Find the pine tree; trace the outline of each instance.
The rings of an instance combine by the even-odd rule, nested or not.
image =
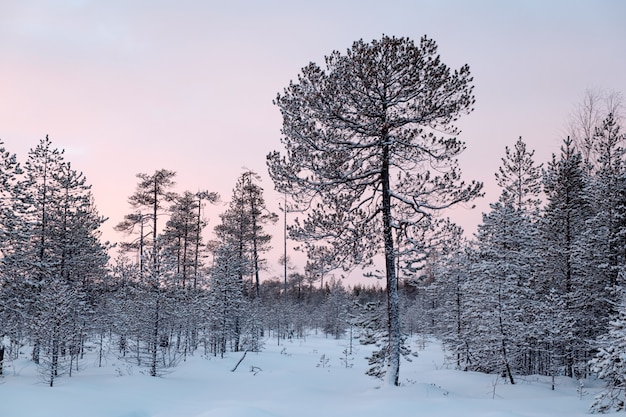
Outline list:
[[[199,298],[201,294],[198,288],[200,278],[199,271],[203,270],[203,254],[204,244],[202,240],[202,233],[207,223],[201,218],[202,197],[209,194],[192,193],[187,191],[177,197],[170,208],[170,217],[166,224],[162,237],[164,244],[163,253],[175,262],[175,270],[174,281],[168,284],[169,291],[174,299],[175,306],[178,313],[178,327],[175,331],[177,335],[177,348],[185,355],[195,348],[200,322],[197,311],[201,308]]]
[[[591,406],[591,411],[600,413],[617,412],[626,410],[626,362],[624,359],[626,356],[626,305],[623,301],[620,306],[618,315],[609,324],[609,329],[608,333],[599,337],[598,342],[598,351],[594,358],[590,361],[591,371],[597,374],[599,378],[605,381],[606,385],[605,389],[595,397],[594,402]]]
[[[196,271],[201,268],[199,252],[204,245],[202,241],[202,231],[207,223],[200,218],[201,201],[196,194],[187,191],[177,197],[170,209],[171,214],[163,233],[164,245],[164,250],[176,258],[177,281],[180,288],[197,287]]]
[[[111,325],[114,334],[118,336],[117,347],[118,357],[137,363],[137,366],[142,366],[142,343],[147,339],[144,335],[146,314],[143,301],[147,292],[144,286],[140,266],[123,255],[115,259],[111,268],[111,289],[109,302],[112,310]]]
[[[151,376],[157,376],[160,371],[159,353],[166,339],[164,327],[168,313],[167,293],[164,291],[172,281],[172,261],[163,250],[163,242],[159,235],[159,218],[167,209],[166,204],[171,202],[176,198],[176,194],[168,190],[174,185],[175,172],[162,169],[156,171],[151,175],[143,173],[137,174],[140,181],[134,194],[129,197],[129,204],[136,209],[146,209],[150,214],[152,238],[146,245],[151,248],[149,254],[145,256],[148,265],[142,269],[142,278],[143,288],[146,292],[146,304],[145,315],[140,318],[147,323],[148,334],[146,344],[149,351],[149,371]],[[144,218],[142,213],[140,219]]]
[[[263,260],[260,255],[270,249],[271,236],[264,229],[264,225],[276,223],[278,216],[267,209],[263,195],[263,190],[257,183],[260,179],[258,175],[251,171],[246,171],[240,176],[234,189],[232,199],[227,210],[221,216],[221,223],[214,228],[219,239],[236,250],[234,254],[237,258],[239,270],[237,272],[242,282],[245,276],[249,275],[253,277],[254,295],[257,299],[260,295],[260,272]]]
[[[586,282],[590,290],[599,295],[597,299],[602,301],[594,309],[593,317],[601,319],[605,324],[609,316],[615,313],[611,307],[617,302],[615,298],[619,272],[623,266],[626,255],[626,166],[623,161],[626,151],[623,145],[626,140],[626,135],[622,133],[611,113],[597,129],[593,141],[596,168],[594,174],[589,178],[586,192],[590,207],[593,213],[587,221],[583,242],[589,250],[584,255],[586,262]]]
[[[219,247],[214,256],[214,266],[210,276],[209,297],[210,305],[209,338],[213,353],[222,357],[228,350],[230,345],[235,352],[239,350],[242,337],[242,325],[245,303],[243,291],[243,283],[239,277],[240,266],[238,265],[239,259],[234,254],[238,249],[225,244]]]
[[[155,269],[158,258],[158,252],[157,237],[159,233],[158,220],[166,208],[165,204],[172,202],[176,198],[176,194],[168,190],[175,185],[173,179],[177,173],[162,169],[156,171],[151,175],[143,173],[137,174],[140,181],[134,194],[129,197],[129,203],[134,209],[143,208],[148,210],[149,214],[149,218],[152,223],[152,239],[150,243],[152,250],[151,256],[152,262],[152,268]],[[143,214],[139,218],[143,220]]]
[[[15,154],[8,152],[0,140],[0,298],[0,338],[8,338],[19,342],[26,326],[24,302],[27,297],[24,286],[26,269],[21,261],[26,242],[26,236],[23,217],[25,210],[21,177],[23,172]]]
[[[29,256],[30,265],[34,274],[34,282],[37,286],[37,281],[41,281],[48,271],[56,263],[52,252],[58,248],[52,243],[53,215],[58,213],[54,206],[57,202],[57,198],[61,191],[58,183],[54,182],[53,175],[60,172],[64,163],[63,152],[53,147],[51,142],[47,136],[36,147],[29,152],[28,159],[25,164],[26,184],[30,205],[28,212],[28,218],[31,240],[31,256]]]
[[[532,249],[532,242],[537,236],[533,235],[530,221],[522,211],[516,209],[506,190],[503,190],[500,200],[491,205],[491,212],[483,216],[483,222],[479,227],[477,242],[479,258],[473,269],[475,274],[474,287],[471,300],[477,316],[481,317],[481,333],[483,341],[482,367],[504,373],[512,384],[514,383],[513,370],[521,352],[520,348],[525,336],[524,307],[530,304],[530,287],[532,268],[528,249]],[[490,358],[498,358],[494,363]]]
[[[522,278],[519,283],[525,288],[526,298],[522,301],[526,309],[536,312],[542,308],[540,300],[535,295],[538,280],[543,267],[539,228],[542,185],[542,164],[536,165],[534,159],[535,150],[529,151],[521,137],[516,141],[513,151],[506,147],[501,166],[495,176],[498,185],[506,195],[513,207],[518,212],[514,214],[520,218],[517,224],[512,225],[519,240],[516,251],[508,255],[514,257]],[[520,324],[526,331],[523,338],[519,335],[517,356],[520,360],[516,365],[517,371],[523,373],[532,372],[531,369],[541,362],[541,348],[537,346],[537,342],[534,334],[542,324],[535,321],[536,314],[530,314],[525,316]]]
[[[470,242],[459,242],[458,247],[447,256],[438,259],[434,267],[434,285],[441,295],[438,307],[434,313],[439,316],[438,332],[457,369],[467,370],[473,367],[474,336],[478,334],[476,330],[477,322],[469,320],[470,307],[472,303],[472,296],[474,289],[467,284],[471,282],[472,264]],[[480,341],[476,345],[481,346]]]
[[[151,235],[146,229],[146,225],[151,221],[151,216],[140,211],[134,213],[130,213],[124,216],[124,220],[116,225],[114,228],[116,231],[124,233],[128,235],[137,234],[140,236],[130,242],[120,242],[120,247],[122,251],[127,252],[137,251],[137,263],[141,272],[145,271],[144,270],[145,249],[147,245],[147,238]]]
[[[542,180],[541,164],[536,166],[533,157],[535,151],[527,151],[526,146],[521,137],[515,143],[513,152],[508,146],[505,149],[505,157],[502,158],[502,164],[495,176],[497,184],[502,190],[506,191],[508,196],[513,200],[514,207],[518,210],[525,212],[529,214],[536,213],[541,202],[539,197],[542,187],[541,178]]]
[[[33,319],[33,332],[39,343],[40,354],[38,368],[42,379],[52,387],[58,378],[72,370],[72,364],[68,360],[64,351],[69,350],[71,356],[74,360],[77,354],[76,335],[72,330],[75,323],[75,310],[79,305],[80,298],[76,291],[66,282],[59,280],[51,280],[42,287],[37,299],[37,311]]]
[[[364,345],[375,345],[377,349],[372,352],[371,356],[367,357],[369,368],[366,372],[367,375],[383,380],[387,377],[387,369],[390,360],[389,341],[390,337],[385,317],[385,305],[380,301],[374,301],[363,304],[357,302],[354,311],[354,325],[360,329],[360,343]],[[406,335],[401,333],[401,344],[400,355],[410,362],[412,353],[410,349],[405,345]]]
[[[547,201],[542,222],[542,239],[544,247],[545,274],[540,285],[542,294],[547,294],[552,289],[556,290],[563,301],[564,316],[577,323],[574,333],[561,339],[559,348],[564,359],[563,367],[566,375],[572,377],[580,365],[584,369],[590,347],[585,336],[586,330],[584,325],[589,299],[585,286],[586,278],[584,272],[585,268],[584,253],[589,249],[580,242],[586,230],[586,223],[592,214],[586,192],[587,182],[581,155],[573,146],[571,141],[568,137],[564,141],[559,159],[554,155],[544,175],[544,185]]]
[[[435,41],[424,36],[417,45],[409,39],[384,36],[369,43],[359,40],[344,54],[336,51],[326,57],[326,69],[312,63],[303,69],[296,82],[292,82],[275,100],[283,116],[283,139],[286,155],[274,151],[267,156],[270,175],[280,193],[289,193],[299,206],[307,207],[306,218],[293,226],[291,236],[301,241],[320,240],[330,245],[347,270],[356,265],[371,264],[374,255],[384,253],[386,282],[388,294],[388,384],[398,386],[402,339],[394,231],[400,226],[420,229],[420,223],[445,208],[471,200],[480,194],[482,185],[477,183],[466,184],[462,181],[456,159],[465,146],[456,136],[458,132],[454,124],[460,115],[470,112],[474,101],[469,68],[466,64],[454,72],[441,62]]]
[[[106,219],[100,216],[95,208],[90,189],[83,174],[73,169],[63,156],[63,152],[53,148],[51,141],[47,137],[29,152],[29,158],[25,165],[24,200],[27,204],[24,216],[24,229],[29,240],[19,255],[21,261],[29,270],[24,273],[25,283],[31,294],[24,304],[30,306],[27,312],[31,318],[31,333],[34,341],[33,358],[50,378],[50,385],[60,372],[61,354],[69,356],[69,375],[83,349],[92,310],[99,295],[98,286],[107,276],[106,266],[108,261],[107,246],[100,242],[100,228]]]
[[[323,329],[326,334],[331,335],[337,339],[343,336],[348,326],[348,311],[350,300],[340,280],[331,279],[327,286],[325,302],[319,307],[323,315]]]

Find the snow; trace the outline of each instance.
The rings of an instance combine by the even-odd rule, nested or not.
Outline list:
[[[558,379],[555,392],[551,390],[547,377],[519,377],[517,385],[509,385],[499,376],[453,370],[444,359],[441,345],[435,341],[413,343],[420,356],[409,363],[403,360],[400,371],[401,387],[390,387],[380,381],[364,375],[370,347],[356,345],[353,354],[352,367],[346,368],[341,360],[348,341],[312,335],[303,340],[289,340],[278,346],[275,339],[268,339],[262,353],[248,353],[235,372],[230,372],[241,358],[242,353],[231,353],[223,359],[197,355],[189,358],[160,379],[150,377],[140,368],[119,360],[111,352],[102,368],[97,367],[96,348],[82,364],[84,369],[70,378],[66,376],[57,379],[52,389],[39,379],[35,365],[24,358],[5,365],[5,375],[0,381],[0,416],[5,417],[244,417],[393,416],[474,416],[501,417],[588,416],[588,408],[600,387],[585,388],[581,397],[577,381],[564,378]],[[323,355],[329,359],[327,365],[322,359]]]

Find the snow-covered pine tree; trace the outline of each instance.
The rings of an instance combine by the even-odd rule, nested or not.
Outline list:
[[[194,193],[186,191],[180,195],[176,196],[169,210],[170,216],[163,232],[164,251],[171,257],[176,258],[176,281],[175,285],[181,288],[197,288],[197,271],[202,269],[203,265],[202,261],[204,256],[201,252],[205,246],[201,235],[207,223],[202,217],[201,212],[203,200],[208,200],[215,203],[218,197],[216,193]]]
[[[364,304],[357,303],[354,310],[355,316],[354,322],[360,333],[360,344],[369,345],[373,344],[377,346],[378,350],[374,351],[371,356],[366,358],[370,367],[365,374],[381,379],[384,379],[388,358],[387,352],[388,346],[384,344],[388,336],[386,329],[384,305],[380,302],[369,302]]]
[[[622,301],[619,306],[619,312],[615,318],[609,322],[609,329],[607,334],[602,335],[598,338],[597,345],[598,351],[594,358],[590,361],[591,371],[597,374],[598,378],[604,380],[606,384],[605,389],[595,397],[594,401],[590,408],[592,412],[606,413],[615,411],[617,412],[626,410],[626,303]]]
[[[626,166],[624,162],[626,135],[620,132],[620,127],[611,113],[609,115],[595,131],[593,142],[593,155],[597,157],[593,164],[595,168],[587,182],[586,195],[592,212],[586,223],[585,231],[581,239],[581,245],[587,249],[581,255],[584,260],[584,274],[586,278],[581,283],[589,294],[594,294],[593,300],[585,300],[585,314],[583,318],[586,322],[583,337],[594,340],[606,326],[610,317],[616,313],[615,308],[619,303],[618,297],[620,293],[618,286],[624,284],[618,280],[620,270],[624,268],[626,252]]]
[[[437,307],[434,312],[439,318],[436,328],[437,334],[441,338],[457,369],[467,370],[474,364],[473,351],[483,344],[473,336],[477,334],[475,330],[479,320],[470,321],[468,315],[468,306],[471,302],[472,287],[468,294],[467,290],[471,275],[472,265],[470,242],[459,242],[457,248],[446,256],[439,258],[433,267],[434,271],[434,280],[433,284],[441,295]]]
[[[348,327],[348,312],[350,300],[347,293],[340,280],[336,280],[335,278],[331,278],[327,285],[325,292],[326,296],[323,303],[318,309],[323,315],[322,324],[323,322],[323,329],[326,335],[331,335],[337,339],[343,335]]]
[[[175,272],[172,282],[167,283],[168,292],[172,296],[177,314],[178,327],[176,331],[176,348],[184,355],[194,350],[197,343],[197,336],[200,325],[200,314],[202,293],[201,289],[204,285],[201,273],[204,272],[205,245],[202,238],[202,233],[207,224],[202,218],[202,211],[203,201],[215,202],[219,199],[216,193],[201,192],[195,193],[187,191],[176,197],[169,209],[170,215],[162,235],[164,256],[175,261]]]
[[[532,230],[532,223],[523,211],[516,209],[507,191],[503,190],[499,201],[491,205],[491,212],[483,215],[483,222],[479,227],[477,238],[478,260],[473,266],[474,277],[471,282],[470,308],[474,311],[474,317],[480,320],[477,337],[483,340],[482,351],[476,355],[481,357],[479,366],[484,369],[504,373],[512,384],[514,381],[513,374],[520,359],[521,347],[526,336],[526,328],[524,309],[530,304],[531,298],[530,286],[532,269],[528,249],[532,249],[532,242],[537,236]]]
[[[252,284],[253,290],[250,295],[259,299],[260,295],[260,274],[263,264],[262,254],[270,249],[271,236],[264,229],[265,225],[277,223],[278,216],[267,209],[263,194],[263,190],[259,185],[260,177],[254,171],[246,171],[239,178],[233,191],[233,195],[227,210],[220,215],[222,222],[214,228],[219,240],[229,241],[232,247],[238,250],[235,253],[241,265],[239,270],[241,281],[246,276],[250,275],[253,280]]]
[[[27,304],[23,303],[28,297],[24,282],[27,270],[21,261],[27,238],[24,219],[25,207],[23,195],[23,182],[21,178],[22,170],[16,156],[5,149],[1,140],[0,142],[0,338],[7,338],[20,344],[25,334],[25,330],[28,324],[26,318]]]
[[[160,239],[156,241],[156,262],[153,258],[155,252],[153,248],[146,258],[147,271],[140,275],[140,281],[137,286],[131,288],[132,310],[138,313],[132,317],[133,322],[131,328],[136,330],[136,350],[134,354],[143,367],[147,368],[150,376],[161,376],[178,364],[182,356],[178,350],[179,344],[179,330],[181,325],[180,302],[178,289],[171,284],[175,282],[176,266],[176,259],[168,256],[160,249],[161,245]]]
[[[143,242],[143,246],[150,248],[149,254],[144,254],[139,261],[142,267],[141,285],[139,288],[145,291],[145,296],[143,300],[146,304],[145,314],[135,319],[146,322],[147,326],[142,328],[141,334],[148,334],[146,344],[149,351],[149,371],[151,376],[157,376],[161,367],[159,355],[169,337],[164,331],[167,301],[167,286],[172,284],[172,259],[162,252],[163,242],[159,235],[159,220],[167,211],[167,205],[176,199],[176,194],[170,190],[175,184],[173,179],[177,173],[164,169],[156,170],[152,175],[141,173],[136,175],[140,179],[135,192],[129,198],[129,204],[140,213],[139,220],[143,223],[144,216],[148,216],[151,226],[151,239]],[[148,214],[142,214],[144,209]],[[123,229],[121,224],[117,227]]]
[[[108,274],[108,244],[100,241],[101,234],[100,227],[107,220],[100,216],[95,206],[90,189],[83,174],[73,169],[68,162],[61,166],[61,171],[53,174],[53,178],[59,185],[59,213],[55,217],[59,224],[55,226],[54,233],[59,241],[56,255],[59,260],[58,272],[54,274],[70,286],[70,294],[76,294],[76,300],[72,308],[72,339],[67,342],[67,350],[70,356],[70,377],[72,362],[78,370],[78,357],[82,355],[85,339],[93,329],[93,310],[102,296],[103,284]]]
[[[24,194],[27,199],[27,208],[23,218],[25,235],[27,239],[23,252],[17,255],[24,271],[22,284],[24,291],[19,293],[24,297],[21,302],[27,309],[26,313],[29,318],[30,334],[33,347],[32,358],[35,363],[39,364],[41,344],[47,342],[39,340],[36,330],[39,330],[32,319],[38,315],[37,306],[37,299],[43,288],[51,278],[51,268],[55,262],[50,253],[55,246],[51,237],[53,205],[59,192],[58,185],[53,182],[51,173],[60,171],[60,167],[64,162],[63,153],[53,147],[47,135],[36,147],[30,150],[25,166]]]
[[[542,190],[542,168],[541,164],[535,166],[534,155],[534,150],[528,151],[525,143],[521,137],[516,141],[513,151],[505,146],[505,157],[502,158],[502,164],[495,176],[497,184],[502,190],[506,191],[508,196],[513,200],[513,204],[516,209],[529,214],[536,214],[541,201],[539,196]]]
[[[73,169],[63,156],[63,152],[54,148],[47,137],[30,151],[25,167],[25,194],[28,205],[25,217],[25,226],[28,230],[29,244],[21,255],[23,264],[31,269],[25,282],[30,286],[33,301],[31,311],[32,316],[31,330],[34,346],[33,357],[51,378],[59,374],[59,363],[63,357],[69,356],[70,371],[82,352],[93,308],[99,295],[98,284],[106,278],[108,257],[105,246],[100,241],[100,227],[106,219],[97,214],[90,189],[83,174]]]
[[[553,156],[544,174],[544,188],[547,200],[541,227],[542,231],[543,257],[545,263],[543,275],[539,284],[544,295],[549,293],[551,289],[557,290],[562,302],[564,316],[577,324],[574,333],[562,333],[562,339],[557,344],[558,356],[564,358],[561,365],[565,375],[571,377],[585,371],[591,347],[584,336],[585,328],[580,326],[585,322],[586,311],[589,306],[590,298],[585,286],[585,265],[584,256],[591,248],[584,246],[582,240],[587,227],[587,221],[593,214],[586,191],[588,178],[585,173],[580,152],[575,149],[570,139],[566,138],[563,143],[559,157]]]
[[[246,305],[243,290],[243,282],[240,278],[240,268],[239,259],[236,255],[239,249],[226,243],[217,248],[214,255],[214,265],[210,272],[209,289],[209,302],[208,311],[210,312],[208,326],[208,337],[212,353],[223,357],[228,350],[239,351],[241,342],[243,330],[242,328]]]
[[[232,198],[226,211],[220,215],[221,221],[214,229],[217,239],[214,261],[215,265],[211,273],[211,291],[213,291],[213,285],[224,286],[226,293],[234,297],[232,307],[228,313],[235,322],[232,328],[233,351],[239,350],[244,336],[243,331],[262,332],[258,311],[243,314],[243,311],[254,306],[259,307],[259,303],[245,302],[240,299],[235,285],[242,290],[241,296],[246,296],[250,299],[259,299],[261,295],[260,290],[260,272],[263,262],[261,254],[270,249],[271,236],[264,230],[264,226],[277,220],[277,216],[267,209],[263,195],[263,190],[257,183],[260,177],[252,171],[246,171],[240,176],[234,189]],[[253,340],[253,344],[258,345],[259,336],[255,334],[245,336],[246,339]],[[214,295],[210,298],[221,304],[230,302]],[[234,273],[239,283],[230,282]],[[217,309],[221,314],[225,314],[223,309]],[[226,340],[224,335],[220,340]],[[248,282],[247,277],[252,278]],[[252,316],[256,319],[251,321]]]
[[[526,310],[526,314],[533,317],[533,325],[526,342],[532,356],[528,357],[524,367],[526,374],[536,374],[551,376],[551,387],[554,391],[556,376],[563,376],[563,363],[565,363],[565,352],[562,348],[564,343],[573,343],[576,326],[575,318],[567,312],[564,299],[559,291],[553,288],[546,294],[535,294],[537,300]]]
[[[133,208],[141,210],[146,210],[148,218],[152,225],[151,230],[152,238],[148,245],[151,247],[152,257],[151,255],[152,267],[155,268],[158,261],[157,237],[160,231],[158,224],[158,219],[167,212],[167,204],[175,200],[177,196],[174,192],[168,190],[175,185],[173,178],[177,173],[164,169],[155,171],[152,175],[141,173],[136,176],[141,180],[137,185],[136,191],[129,197],[129,203]],[[140,220],[143,222],[144,215],[140,215]]]
[[[115,348],[118,357],[140,366],[144,364],[146,358],[143,354],[144,344],[148,337],[144,335],[148,326],[147,320],[148,316],[145,303],[147,290],[139,264],[130,260],[124,255],[120,255],[114,261],[111,268],[111,276],[110,281],[111,285],[109,302],[112,313],[110,319],[113,332],[117,337]]]
[[[368,43],[360,39],[344,54],[336,51],[325,58],[326,69],[311,62],[275,101],[283,116],[282,142],[286,150],[284,155],[276,151],[267,156],[269,172],[279,193],[288,193],[299,206],[307,207],[305,220],[290,229],[300,241],[321,240],[331,245],[346,269],[371,262],[375,255],[384,253],[388,311],[388,383],[398,386],[402,341],[402,334],[396,265],[397,250],[393,232],[402,224],[412,228],[442,210],[462,202],[467,202],[480,195],[482,185],[474,182],[467,184],[462,181],[456,158],[465,147],[457,138],[458,131],[454,124],[460,115],[470,112],[474,101],[471,74],[467,65],[453,72],[439,59],[436,42],[424,36],[417,44],[410,39],[385,36]]]
[[[542,324],[535,321],[536,315],[542,307],[540,299],[536,296],[538,278],[543,268],[540,233],[539,227],[542,187],[542,164],[536,164],[534,158],[535,150],[528,150],[525,142],[520,136],[515,143],[513,149],[506,147],[502,163],[495,175],[498,186],[507,194],[513,206],[520,218],[520,223],[516,226],[519,230],[520,245],[512,256],[516,258],[515,262],[523,267],[521,284],[525,289],[526,297],[523,303],[525,309],[534,313],[524,315],[522,327],[527,330],[524,334],[525,339],[520,339],[518,356],[521,360],[515,366],[517,371],[524,374],[533,373],[532,369],[542,364],[541,357],[542,347],[537,346],[537,339],[534,334],[543,330],[536,328]]]
[[[524,142],[519,137],[512,151],[507,147],[500,167],[495,176],[501,191],[500,199],[491,205],[491,211],[483,216],[483,222],[478,228],[474,253],[471,263],[471,273],[461,285],[466,290],[458,299],[464,299],[464,319],[457,313],[457,336],[462,334],[462,339],[455,341],[467,368],[491,372],[501,372],[514,384],[513,373],[525,373],[535,359],[532,344],[534,328],[533,315],[522,314],[524,310],[534,310],[534,290],[540,265],[539,231],[538,226],[541,184],[541,166],[536,166],[533,157],[534,151],[528,151]]]
[[[383,302],[379,301],[373,301],[364,303],[356,302],[353,310],[354,314],[353,322],[359,331],[359,342],[364,345],[375,345],[377,349],[372,352],[371,356],[367,357],[369,368],[366,372],[367,375],[383,380],[389,377],[387,370],[389,359],[389,331],[386,323],[385,306]],[[403,333],[401,336],[401,347],[400,354],[406,360],[410,362],[414,355],[409,347],[404,343],[408,337]]]
[[[52,388],[56,380],[63,375],[70,373],[72,369],[72,362],[77,359],[79,346],[75,330],[77,310],[80,305],[80,296],[70,284],[62,280],[52,279],[43,285],[37,299],[37,309],[36,314],[33,318],[33,333],[40,344],[38,370],[43,380]]]

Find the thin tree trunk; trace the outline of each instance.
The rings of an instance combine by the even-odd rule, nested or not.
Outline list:
[[[156,378],[157,374],[157,358],[159,343],[158,337],[159,333],[160,309],[160,305],[159,294],[157,293],[156,299],[155,312],[155,316],[153,326],[152,342],[151,351],[151,364],[150,375]]]
[[[1,341],[0,342],[0,375],[3,375],[3,365],[5,350],[5,348]]]

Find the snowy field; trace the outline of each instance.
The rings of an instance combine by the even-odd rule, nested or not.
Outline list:
[[[364,375],[369,347],[357,345],[346,369],[344,356],[347,340],[326,339],[322,336],[309,336],[304,340],[293,340],[277,346],[275,340],[268,340],[262,353],[248,353],[235,372],[230,372],[243,355],[234,352],[223,359],[216,358],[190,357],[166,376],[159,378],[148,377],[142,370],[110,356],[104,367],[98,368],[95,359],[87,359],[82,363],[84,370],[70,378],[65,376],[57,380],[54,388],[49,388],[39,377],[35,366],[26,360],[15,361],[5,368],[5,376],[0,381],[0,417],[255,417],[408,416],[488,416],[533,416],[588,416],[588,408],[598,389],[586,387],[581,391],[576,381],[559,378],[555,392],[550,390],[548,380],[532,377],[520,378],[515,386],[505,384],[504,379],[489,375],[456,371],[446,365],[440,344],[433,342],[413,344],[420,355],[410,363],[403,362],[401,369],[402,388],[385,387],[380,381]]]

